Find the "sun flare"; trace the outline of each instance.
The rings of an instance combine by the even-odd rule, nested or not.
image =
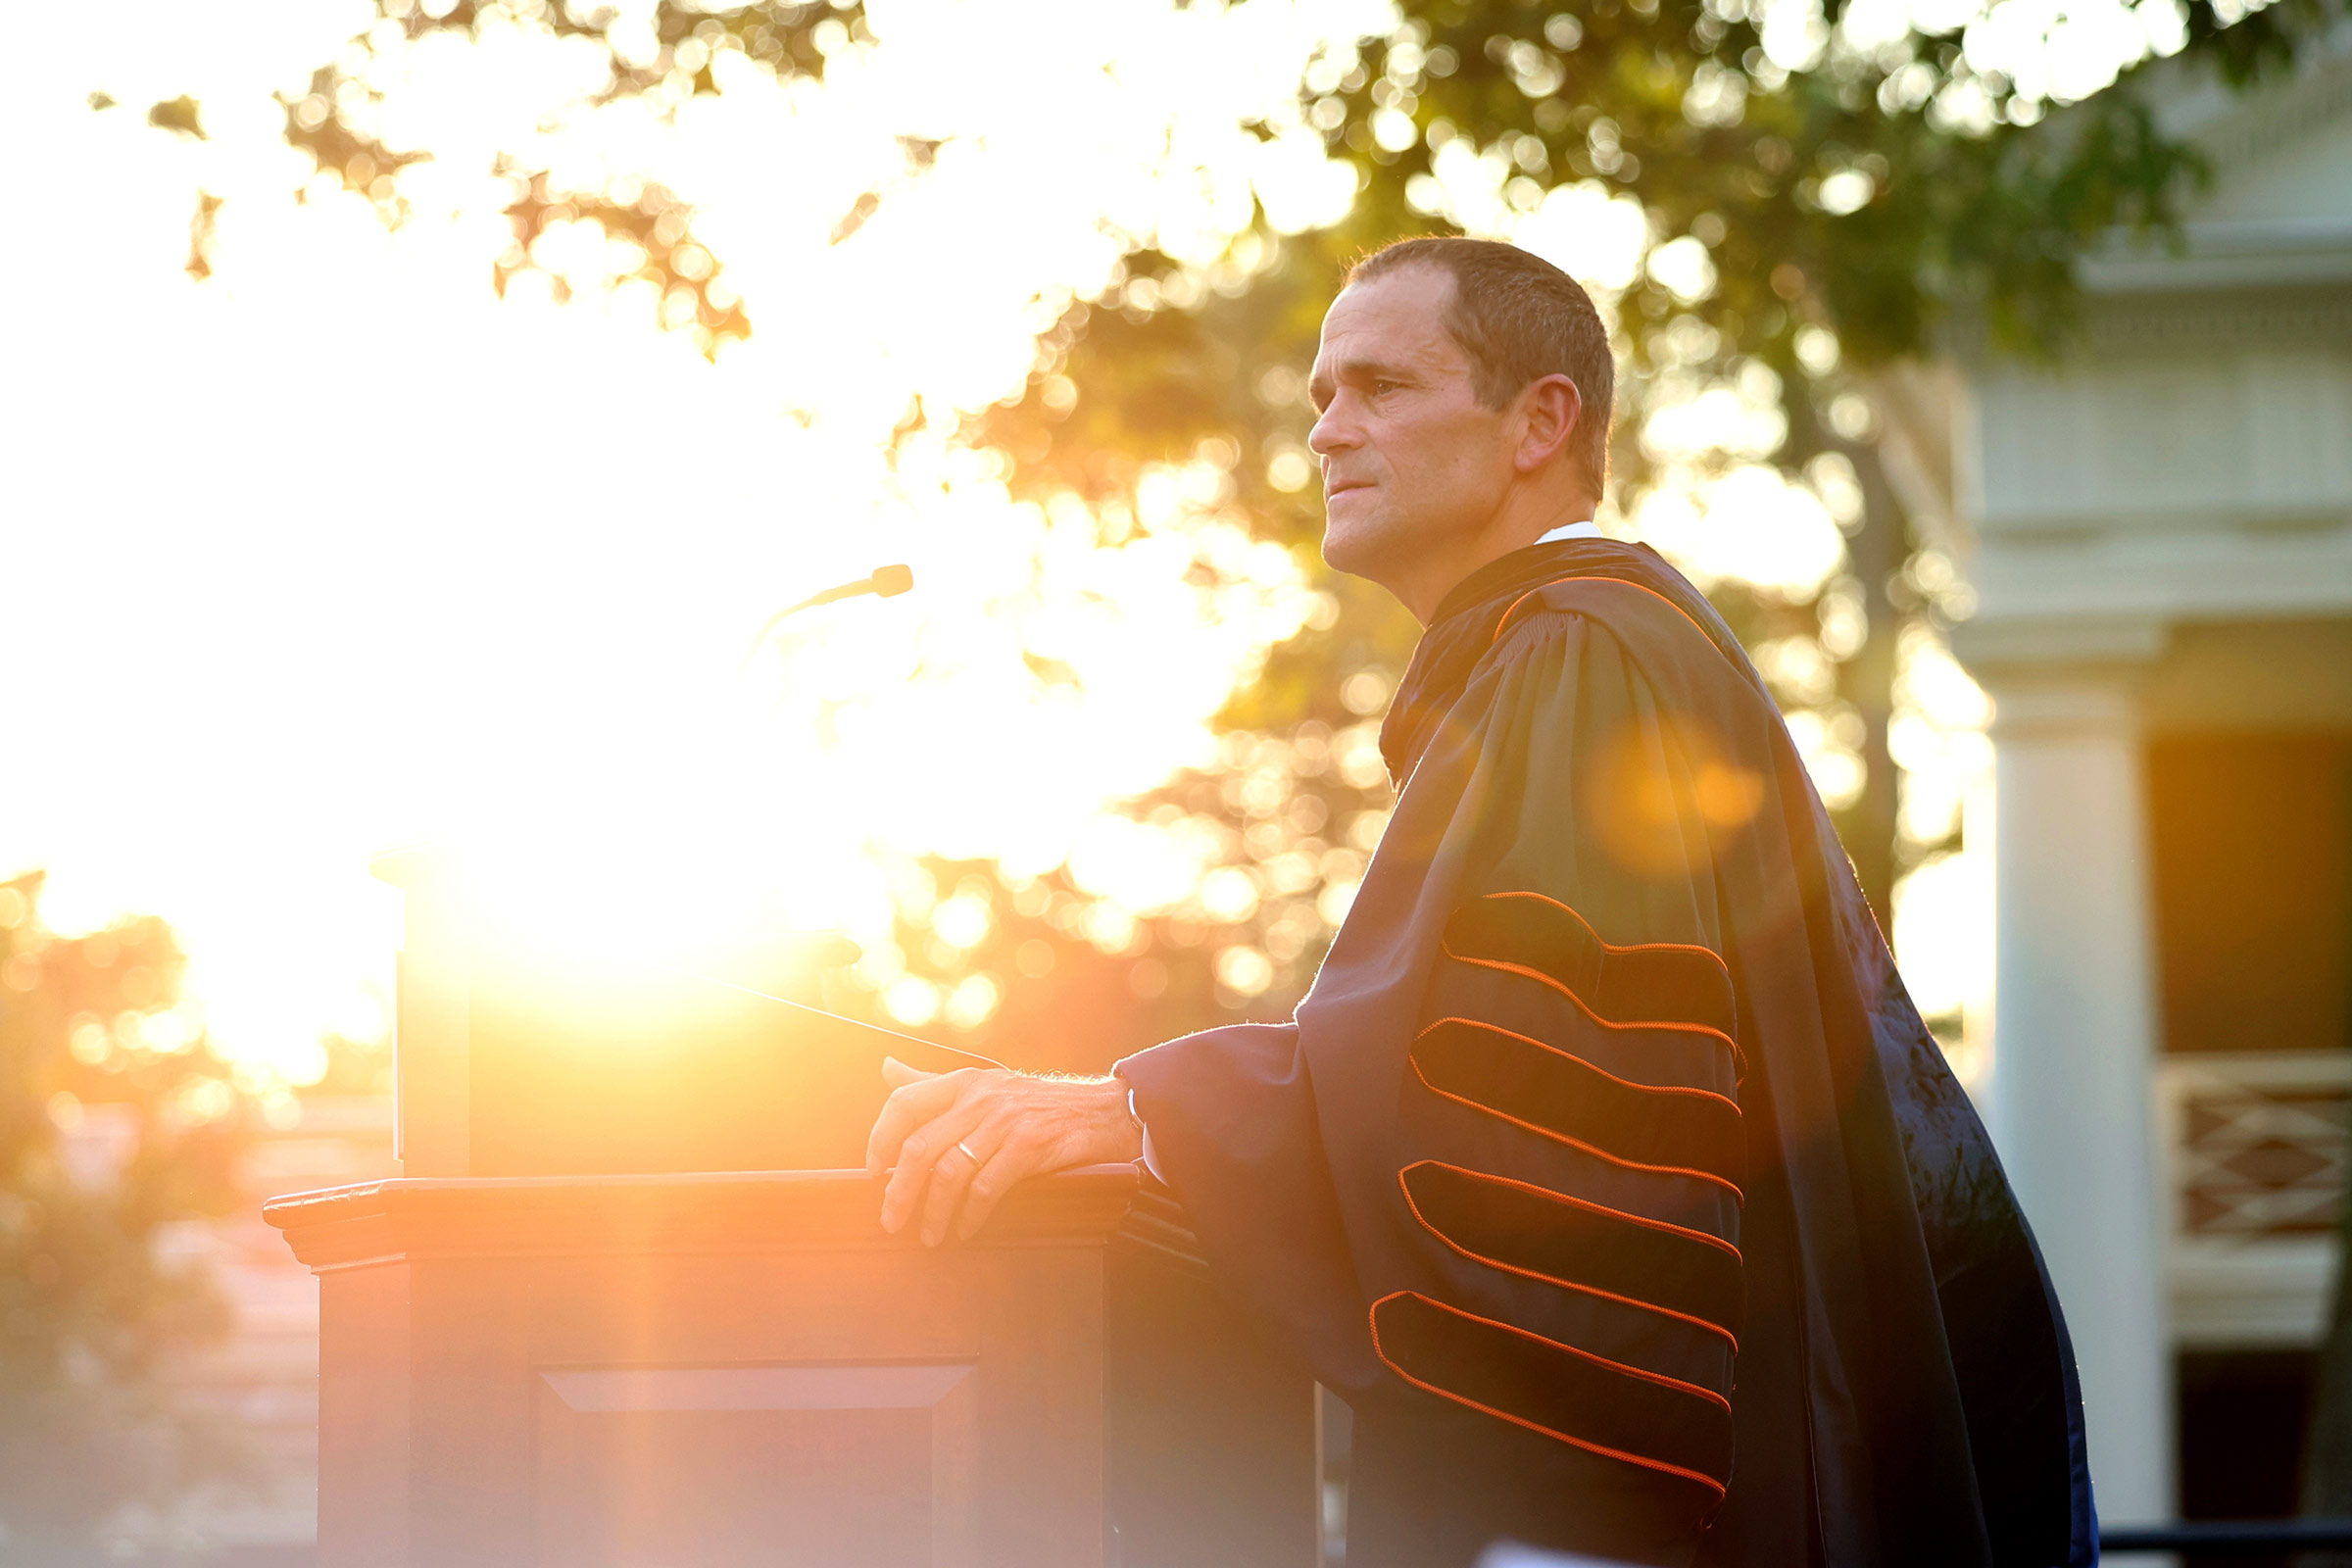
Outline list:
[[[1381,6],[1259,3],[1231,11],[1064,4],[1013,39],[973,6],[869,6],[876,44],[844,44],[821,85],[739,70],[713,98],[587,107],[604,54],[509,19],[472,41],[382,37],[368,69],[377,134],[435,156],[402,171],[398,227],[282,143],[277,93],[298,104],[312,68],[368,23],[368,7],[272,7],[208,23],[154,5],[97,84],[52,78],[0,111],[49,148],[27,199],[77,217],[80,298],[108,302],[103,317],[58,309],[45,259],[13,254],[6,350],[28,399],[10,437],[27,529],[11,554],[47,590],[4,631],[12,667],[58,675],[18,687],[21,721],[85,760],[15,781],[0,860],[55,867],[48,912],[67,927],[133,906],[170,910],[193,955],[192,1003],[223,1050],[301,1077],[322,1030],[383,1017],[397,904],[364,873],[372,851],[426,836],[469,858],[487,917],[574,943],[687,956],[753,928],[832,928],[886,944],[901,865],[927,853],[1056,865],[1109,805],[1210,754],[1209,717],[1276,643],[1327,609],[1288,552],[1250,540],[1214,462],[1178,466],[1149,484],[1131,515],[1014,502],[1002,459],[957,443],[957,419],[1022,388],[1044,328],[1075,298],[1102,291],[1133,242],[1217,264],[1261,198],[1310,223],[1332,217],[1334,164],[1270,152],[1242,122],[1296,107],[1297,74],[1315,48],[1382,25]],[[581,184],[654,173],[684,195],[756,326],[709,364],[629,274],[627,246],[587,222],[545,232],[503,301],[483,283],[507,237],[496,152],[527,143]],[[804,615],[743,671],[744,643],[775,608],[888,560],[914,565],[915,593]],[[177,140],[79,100],[94,85],[126,103],[186,92],[202,100],[207,140]],[[182,275],[195,189],[223,198],[205,284]],[[876,189],[882,200],[857,234],[835,243],[841,215]],[[913,178],[908,138],[940,149]]]
[[[1155,469],[1126,502],[1016,499],[1007,459],[964,439],[964,420],[1024,389],[1046,332],[1074,301],[1118,295],[1128,253],[1151,246],[1212,286],[1240,286],[1265,258],[1251,220],[1294,233],[1346,214],[1357,176],[1304,119],[1299,81],[1331,76],[1396,18],[1375,0],[1255,0],[1233,6],[1038,0],[1010,29],[995,8],[934,0],[869,0],[861,32],[827,34],[825,79],[781,78],[737,51],[710,57],[716,93],[601,96],[612,57],[536,23],[537,1],[483,8],[473,37],[407,34],[360,0],[205,12],[141,0],[83,78],[42,72],[0,114],[42,157],[20,171],[22,211],[71,214],[72,269],[41,245],[8,249],[0,342],[21,397],[4,439],[15,483],[7,559],[29,584],[0,627],[18,727],[59,760],[0,785],[0,868],[50,867],[45,913],[65,930],[150,908],[176,926],[193,959],[183,1022],[261,1073],[316,1075],[321,1034],[384,1031],[399,902],[364,868],[386,846],[427,838],[465,858],[483,919],[551,941],[689,962],[761,932],[840,930],[866,951],[858,972],[903,1023],[984,1019],[998,993],[906,976],[892,922],[918,919],[952,949],[953,899],[917,861],[992,858],[1015,884],[1059,868],[1089,900],[1090,941],[1119,951],[1154,910],[1244,920],[1287,871],[1240,874],[1198,823],[1131,820],[1113,808],[1219,756],[1212,718],[1285,639],[1336,612],[1300,558],[1251,536],[1220,451]],[[1758,464],[1781,436],[1770,386],[1692,386],[1645,433],[1668,483],[1635,521],[1687,566],[1813,593],[1840,567],[1835,486],[1793,484]],[[1406,196],[1417,209],[1551,255],[1609,293],[1642,272],[1696,290],[1705,260],[1656,245],[1639,204],[1588,179],[1528,201],[1501,155],[1454,141]],[[511,152],[565,191],[662,186],[692,206],[698,252],[679,265],[752,323],[749,338],[711,337],[643,276],[644,247],[578,213],[516,244]],[[331,58],[356,83],[347,112],[387,147],[431,155],[359,182],[286,145],[286,117],[315,123],[311,73]],[[915,592],[796,617],[747,662],[744,645],[777,608],[888,561],[913,566]],[[90,94],[129,106],[185,94],[202,105],[202,137],[170,135]],[[1318,906],[1336,922],[1366,846],[1328,849]],[[1826,728],[1806,754],[1832,794],[1856,764]],[[1368,721],[1336,744],[1378,779]],[[1240,956],[1220,982],[1254,997],[1268,981]],[[1922,720],[1922,757],[1956,731]],[[1290,453],[1283,488],[1312,483]]]

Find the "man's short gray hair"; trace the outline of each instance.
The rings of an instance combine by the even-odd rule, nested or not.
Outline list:
[[[1562,270],[1531,253],[1505,243],[1455,237],[1429,237],[1396,241],[1360,259],[1348,273],[1348,284],[1369,281],[1409,267],[1432,267],[1453,277],[1456,292],[1446,318],[1446,328],[1472,362],[1476,392],[1482,406],[1497,410],[1536,379],[1555,373],[1565,375],[1578,389],[1583,407],[1569,448],[1598,496],[1605,485],[1614,384],[1614,363],[1607,335],[1588,293]]]

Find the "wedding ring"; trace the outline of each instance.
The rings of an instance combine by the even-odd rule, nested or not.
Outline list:
[[[982,1163],[980,1156],[965,1142],[958,1140],[954,1146],[965,1154],[976,1165]]]

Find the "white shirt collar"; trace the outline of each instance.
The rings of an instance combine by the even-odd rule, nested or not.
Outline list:
[[[1555,527],[1540,536],[1534,543],[1538,545],[1575,538],[1598,538],[1603,536],[1595,521],[1586,520]]]

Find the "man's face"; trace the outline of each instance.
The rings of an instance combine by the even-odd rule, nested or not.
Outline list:
[[[1336,568],[1371,578],[1396,590],[1426,569],[1420,564],[1475,538],[1497,511],[1514,476],[1508,412],[1480,407],[1471,363],[1444,323],[1456,287],[1450,274],[1434,267],[1410,266],[1344,290],[1326,315],[1310,391],[1319,414],[1308,442],[1321,461],[1328,509],[1323,557]]]

